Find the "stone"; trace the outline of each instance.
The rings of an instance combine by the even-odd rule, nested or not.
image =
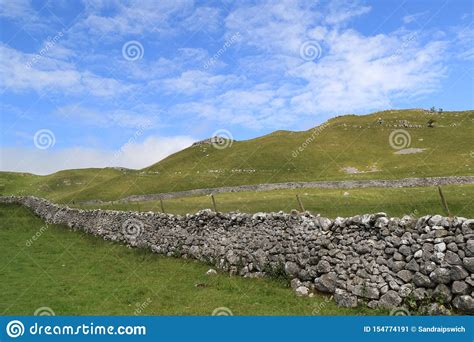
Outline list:
[[[393,256],[394,260],[399,261],[405,260],[404,259],[404,258],[402,254],[398,252],[395,252]]]
[[[417,258],[421,258],[423,254],[423,252],[421,249],[419,250],[414,253],[414,257]]]
[[[315,284],[315,288],[320,291],[326,293],[334,293],[336,287],[336,283],[337,279],[336,273],[332,272],[324,274],[320,277],[315,279],[314,284]]]
[[[365,254],[370,252],[372,248],[367,244],[360,244],[355,246],[355,249],[358,254]]]
[[[375,308],[379,307],[379,301],[375,300],[372,300],[367,303],[367,307],[369,307],[371,309],[377,309]]]
[[[452,300],[452,296],[450,288],[446,285],[442,284],[437,285],[437,286],[433,292],[433,297],[437,299],[439,302],[444,303],[448,303]]]
[[[461,228],[463,236],[464,235],[473,234],[474,232],[474,219],[471,219],[464,221]]]
[[[474,256],[474,239],[469,239],[466,244],[465,251],[467,257],[471,257]]]
[[[406,257],[410,255],[411,255],[411,251],[410,247],[409,247],[406,245],[402,245],[401,247],[400,245],[399,251],[402,255]]]
[[[444,218],[440,215],[434,215],[428,220],[428,224],[431,226],[438,226],[443,219]]]
[[[455,281],[452,283],[451,290],[454,295],[465,295],[469,293],[470,291],[470,287],[466,282],[462,281]]]
[[[331,266],[329,262],[325,260],[322,260],[317,264],[316,269],[318,273],[327,273],[331,271]]]
[[[404,261],[389,261],[388,264],[389,268],[394,272],[396,273],[404,269],[406,264]]]
[[[435,244],[434,247],[434,251],[436,252],[440,252],[442,253],[446,251],[446,245],[443,241],[442,243]]]
[[[423,273],[428,275],[430,273],[436,269],[437,267],[436,263],[435,263],[431,261],[428,261],[420,265],[420,271]]]
[[[450,272],[448,269],[444,268],[438,268],[431,272],[429,276],[432,281],[436,284],[448,284],[451,280]]]
[[[319,226],[323,231],[328,231],[332,224],[332,221],[329,219],[324,217],[318,217],[317,220],[317,222]]]
[[[413,257],[406,265],[406,269],[414,272],[418,272],[420,269],[419,265],[418,264],[414,258]]]
[[[423,288],[416,288],[413,292],[413,298],[418,301],[420,301],[426,298],[427,296],[427,291]]]
[[[405,284],[401,286],[400,287],[398,294],[399,292],[400,297],[405,298],[409,296],[412,293],[413,289],[413,285],[411,284]]]
[[[390,220],[385,217],[379,217],[376,221],[374,225],[375,228],[383,228],[388,226],[389,221]]]
[[[458,310],[463,313],[472,314],[470,315],[474,314],[474,300],[472,296],[468,295],[459,295],[461,296],[456,296],[452,302],[453,306]]]
[[[456,243],[455,242],[451,242],[447,244],[447,249],[453,252],[457,252],[459,249]]]
[[[419,272],[417,272],[413,277],[413,282],[417,287],[421,287],[428,288],[433,286],[433,284],[430,278],[427,276]]]
[[[406,283],[410,283],[413,278],[413,273],[411,271],[407,270],[402,270],[397,273],[397,276]]]
[[[421,312],[431,316],[446,316],[451,315],[451,314],[450,310],[445,307],[444,305],[437,303],[431,303],[421,309]]]
[[[297,278],[293,278],[295,279],[292,279],[290,283],[290,287],[294,290],[295,290],[299,287],[302,286],[302,282]]]
[[[295,262],[289,261],[285,263],[284,269],[286,274],[290,277],[296,277],[299,275],[300,269],[298,265]]]
[[[451,267],[450,273],[450,277],[452,281],[458,280],[462,280],[466,278],[469,274],[463,267],[459,265],[454,265],[456,266]]]
[[[309,291],[308,287],[304,286],[298,286],[300,287],[296,288],[295,292],[297,296],[308,296],[310,291]]]
[[[474,257],[465,257],[463,260],[463,265],[465,269],[471,273],[474,273]]]
[[[357,297],[353,295],[342,289],[337,288],[339,289],[336,289],[334,295],[334,299],[336,303],[338,306],[347,307],[357,307]]]
[[[356,285],[352,291],[352,293],[358,296],[359,297],[370,299],[378,299],[380,295],[379,289],[365,285]]]
[[[216,275],[217,273],[217,271],[216,270],[211,268],[212,269],[209,269],[206,273],[206,275]]]
[[[457,253],[448,250],[445,255],[444,257],[444,261],[451,265],[462,265],[462,262],[460,258]]]

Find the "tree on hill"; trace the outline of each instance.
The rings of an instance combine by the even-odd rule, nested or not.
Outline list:
[[[431,128],[435,127],[433,126],[435,125],[433,125],[436,121],[432,119],[429,119],[427,123],[427,126]]]

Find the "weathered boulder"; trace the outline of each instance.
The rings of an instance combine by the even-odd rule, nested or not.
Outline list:
[[[469,314],[474,314],[474,300],[472,296],[468,295],[462,295],[455,297],[453,301],[452,302],[454,307],[460,311],[461,312]]]
[[[315,279],[314,283],[316,289],[322,292],[329,293],[334,293],[336,286],[337,277],[336,273],[332,272],[324,274],[320,277]]]
[[[337,288],[339,289],[336,289],[334,295],[334,299],[336,303],[338,306],[347,307],[357,307],[358,301],[357,302],[357,297],[353,295],[342,289]]]
[[[450,271],[446,268],[442,268],[440,267],[431,272],[429,276],[432,281],[436,284],[448,284],[451,280]]]
[[[392,308],[397,307],[402,303],[402,299],[398,294],[398,293],[392,290],[389,290],[388,292],[381,296],[379,302],[379,306],[387,308]]]
[[[380,293],[378,289],[374,287],[372,287],[365,285],[357,285],[353,288],[352,293],[360,297],[368,299],[378,299],[380,295]]]

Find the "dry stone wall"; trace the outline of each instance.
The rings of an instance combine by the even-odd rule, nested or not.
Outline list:
[[[167,214],[74,209],[53,204],[39,197],[0,197],[0,202],[21,204],[49,223],[63,224],[75,230],[81,230],[109,240],[117,241],[133,246],[148,248],[157,253],[201,260],[233,274],[248,277],[273,276],[283,275],[292,280],[291,285],[299,295],[307,295],[316,291],[333,294],[337,305],[352,307],[363,304],[372,307],[392,308],[396,307],[421,308],[422,312],[429,314],[449,314],[451,310],[474,315],[474,220],[459,217],[425,216],[417,219],[407,216],[400,218],[389,218],[385,213],[369,214],[332,220],[307,213],[302,214],[268,213],[247,214],[239,213],[217,213],[207,210],[183,216]]]
[[[141,201],[150,201],[162,199],[168,199],[192,196],[198,196],[222,193],[245,192],[249,191],[253,192],[292,189],[316,188],[329,189],[341,189],[372,188],[372,187],[383,188],[424,187],[442,185],[449,185],[474,184],[474,176],[450,176],[448,177],[414,178],[410,178],[390,180],[358,180],[336,181],[295,182],[259,184],[252,185],[230,186],[214,188],[197,189],[166,193],[135,195],[129,196],[118,200],[112,201],[90,200],[81,202],[84,204],[95,204],[99,203],[104,204],[117,202],[122,203]]]

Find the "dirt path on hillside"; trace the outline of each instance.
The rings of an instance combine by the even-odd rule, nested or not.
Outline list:
[[[422,187],[442,185],[453,185],[474,184],[474,176],[451,176],[449,177],[411,178],[407,178],[395,180],[359,180],[337,181],[296,182],[261,184],[251,185],[233,186],[214,188],[198,189],[167,193],[136,195],[129,196],[119,200],[103,202],[99,200],[95,200],[80,202],[83,204],[100,204],[123,203],[143,201],[152,201],[162,199],[169,199],[183,197],[225,193],[253,191],[265,191],[289,189],[314,188],[331,189],[378,188],[393,188]]]

